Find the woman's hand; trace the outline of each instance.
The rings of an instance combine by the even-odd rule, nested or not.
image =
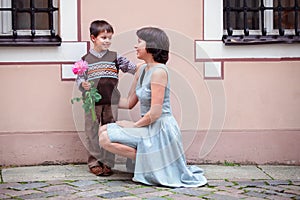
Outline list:
[[[136,123],[132,121],[122,120],[123,121],[118,121],[115,123],[124,128],[132,128],[136,127],[135,124]]]

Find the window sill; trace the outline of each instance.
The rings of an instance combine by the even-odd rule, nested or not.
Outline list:
[[[203,41],[199,40],[200,41],[195,41],[195,59],[197,62],[226,61],[230,60],[233,61],[241,61],[266,60],[279,61],[285,59],[299,60],[300,58],[299,43],[285,44],[279,44],[281,43],[273,44],[263,44],[252,46],[254,48],[249,48],[249,45],[226,45],[220,40],[207,41]]]
[[[0,36],[0,46],[60,46],[62,41],[60,37],[58,35],[54,37],[48,36],[33,36],[35,37],[29,36],[19,36],[15,37],[11,36]]]
[[[248,45],[267,44],[284,43],[288,44],[295,43],[300,43],[300,36],[292,35],[287,35],[283,36],[273,35],[266,36],[254,35],[249,36],[239,35],[233,36],[223,35],[222,40],[225,45]]]

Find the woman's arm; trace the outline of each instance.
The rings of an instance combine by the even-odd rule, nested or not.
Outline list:
[[[131,109],[137,104],[138,100],[137,96],[135,91],[136,87],[140,74],[140,67],[138,64],[137,71],[135,74],[134,79],[129,92],[127,98],[122,98],[120,99],[118,107],[120,108],[127,109]]]
[[[167,74],[165,70],[161,68],[157,68],[153,73],[151,79],[151,105],[150,109],[141,119],[134,123],[135,128],[136,127],[140,127],[148,125],[152,123],[158,119],[161,115],[162,111],[162,107],[164,99],[166,85],[167,87],[168,78]]]

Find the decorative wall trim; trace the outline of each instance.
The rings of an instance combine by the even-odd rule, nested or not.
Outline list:
[[[69,80],[73,81],[75,80],[77,76],[76,75],[72,73],[72,68],[73,64],[62,64],[61,69],[61,79],[64,80]]]
[[[212,163],[222,163],[225,161],[243,164],[275,164],[300,165],[300,148],[299,144],[300,136],[300,130],[225,130],[221,131],[220,136],[211,148],[207,150],[207,146],[203,142],[209,133],[208,131],[200,131],[191,130],[187,131],[182,131],[184,151],[188,162],[198,164],[203,163],[207,164]],[[44,164],[85,163],[87,158],[86,150],[77,132],[73,131],[67,132],[41,132],[13,133],[15,132],[0,133],[0,154],[5,156],[0,157],[0,163],[4,166],[35,165]],[[16,145],[16,138],[18,141],[18,145]]]
[[[41,63],[54,63],[69,62],[73,62],[79,59],[82,55],[86,54],[87,48],[87,42],[63,42],[60,47],[24,47],[16,49],[15,47],[6,47],[0,48],[0,63],[27,63],[25,62],[32,63],[38,62]]]
[[[203,75],[204,73],[204,79],[208,80],[223,79],[224,75],[223,64],[223,62],[206,62],[205,61],[203,71],[204,69]]]
[[[82,41],[81,25],[81,0],[77,0],[77,41]]]
[[[202,61],[213,60],[220,59],[218,60],[235,59],[292,59],[290,58],[296,59],[300,59],[299,44],[270,44],[250,46],[225,46],[222,41],[195,41],[195,47],[196,53],[195,57],[196,61]]]
[[[204,11],[203,9],[204,15],[204,40],[221,40],[223,35],[223,1],[217,0],[204,0]]]
[[[74,62],[83,55],[87,53],[88,42],[77,42],[80,37],[78,26],[79,24],[77,15],[78,13],[78,6],[79,0],[65,0],[59,1],[60,17],[60,30],[59,34],[62,38],[62,42],[61,46],[57,47],[23,47],[19,48],[13,47],[0,47],[0,64],[13,63],[33,63],[31,64],[40,63],[53,63]]]
[[[60,9],[60,35],[63,41],[63,42],[70,41],[78,41],[78,22],[77,11],[78,13],[77,5],[78,1],[76,0],[61,0],[59,9]]]
[[[271,61],[276,60],[289,59],[300,60],[299,44],[269,44],[246,46],[225,46],[222,41],[223,31],[223,1],[217,0],[204,0],[204,31],[204,40],[199,40],[195,41],[195,60],[201,62],[209,61],[242,60],[259,60],[263,59]]]

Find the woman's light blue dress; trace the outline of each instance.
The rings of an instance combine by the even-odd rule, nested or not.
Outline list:
[[[133,181],[140,182],[149,185],[159,185],[171,187],[196,187],[204,185],[208,182],[203,175],[203,170],[196,166],[187,166],[184,154],[182,143],[181,133],[177,123],[171,112],[170,103],[170,95],[169,80],[167,87],[166,87],[162,110],[162,116],[154,122],[146,127],[136,128],[123,128],[114,123],[108,124],[107,127],[108,136],[112,142],[121,143],[133,147],[137,149]],[[163,68],[168,73],[167,66],[160,64],[145,71],[146,65],[141,66],[141,74],[136,87],[136,94],[140,102],[141,110],[141,117],[149,111],[151,104],[151,88],[150,86],[151,76],[154,70],[158,68]]]

